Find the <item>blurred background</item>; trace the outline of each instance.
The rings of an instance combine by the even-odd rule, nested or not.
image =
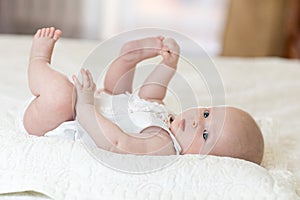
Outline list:
[[[33,34],[39,27],[54,26],[61,29],[65,37],[96,40],[105,40],[121,32],[142,27],[160,27],[175,30],[190,37],[197,42],[212,56],[220,55],[225,56],[251,57],[266,56],[276,56],[290,58],[300,58],[300,0],[294,0],[172,0],[59,0],[0,0],[0,34]]]

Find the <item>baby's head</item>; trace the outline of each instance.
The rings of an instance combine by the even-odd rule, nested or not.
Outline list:
[[[178,115],[171,121],[170,128],[180,144],[183,154],[205,154],[238,158],[250,161],[255,163],[260,164],[262,159],[264,148],[264,141],[260,130],[253,118],[246,112],[236,108],[223,106],[222,107],[200,108],[195,108],[189,109]]]

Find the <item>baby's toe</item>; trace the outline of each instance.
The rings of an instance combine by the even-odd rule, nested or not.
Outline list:
[[[53,27],[51,27],[48,35],[49,35],[49,37],[53,38],[55,30],[55,28]]]
[[[38,29],[34,37],[37,38],[41,37],[41,31],[42,33],[41,29]]]
[[[54,32],[53,38],[56,42],[62,35],[62,31],[58,29],[57,28]]]

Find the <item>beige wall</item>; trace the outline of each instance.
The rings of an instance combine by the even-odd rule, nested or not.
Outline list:
[[[26,33],[31,34],[36,31],[37,28],[48,26],[55,26],[59,28],[63,28],[65,36],[74,37],[79,36],[82,24],[81,17],[82,13],[81,4],[81,0],[0,0],[0,32],[5,33]]]
[[[227,24],[225,30],[223,40],[223,50],[222,55],[227,56],[282,56],[284,55],[286,40],[285,42],[286,34],[286,8],[287,0],[231,0],[228,16]]]

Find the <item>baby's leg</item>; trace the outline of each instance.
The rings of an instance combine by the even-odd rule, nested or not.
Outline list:
[[[73,120],[73,107],[72,102],[73,88],[73,84],[69,81],[67,77],[50,67],[52,53],[55,43],[60,37],[62,33],[60,30],[56,30],[53,28],[44,28],[37,31],[34,37],[30,55],[28,71],[29,87],[32,93],[36,98],[31,103],[25,112],[24,117],[24,126],[28,133],[40,136],[60,125],[63,121]]]
[[[111,94],[119,94],[127,92],[132,92],[132,84],[135,71],[136,64],[140,62],[145,59],[157,56],[161,50],[163,37],[159,36],[160,37],[153,37],[137,40],[131,41],[127,43],[122,47],[120,55],[110,66],[108,70],[105,78],[104,87],[105,91]]]
[[[163,58],[162,62],[158,65],[156,67],[149,75],[143,84],[139,92],[139,96],[144,99],[151,101],[156,101],[154,102],[162,103],[166,93],[167,87],[175,72],[176,72],[180,49],[178,45],[175,40],[170,38],[167,38],[163,40],[163,48],[161,54]]]

